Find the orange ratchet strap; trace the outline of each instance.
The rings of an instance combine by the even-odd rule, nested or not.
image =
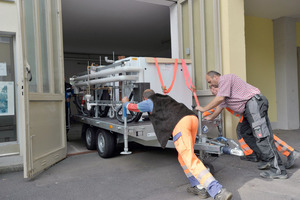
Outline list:
[[[173,79],[171,85],[167,90],[166,87],[163,83],[163,82],[159,66],[156,58],[154,58],[155,62],[159,77],[162,88],[164,94],[168,94],[171,90],[174,84],[177,71],[177,67],[178,61],[179,60],[175,59],[174,71],[173,75]]]
[[[194,98],[196,102],[197,106],[200,106],[195,90],[195,86],[192,83],[191,78],[190,76],[185,62],[184,59],[181,59],[182,63],[182,67],[183,71],[186,84],[189,89],[193,92]]]

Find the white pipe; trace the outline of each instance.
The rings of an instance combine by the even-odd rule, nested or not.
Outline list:
[[[114,60],[109,60],[108,57],[105,57],[105,61],[108,63],[114,63]]]
[[[120,75],[122,76],[108,77],[109,78],[96,79],[88,81],[83,81],[75,83],[73,84],[78,87],[83,86],[94,85],[98,84],[111,82],[126,81],[137,81],[139,77],[138,75]]]
[[[84,80],[90,78],[96,78],[105,77],[109,75],[121,73],[126,72],[138,72],[142,70],[144,68],[138,67],[119,67],[112,69],[108,69],[97,72],[89,75],[85,75],[77,77],[74,78],[74,81]]]

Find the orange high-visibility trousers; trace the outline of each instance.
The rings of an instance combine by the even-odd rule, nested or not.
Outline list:
[[[186,175],[193,186],[200,184],[206,188],[208,187],[211,182],[215,180],[215,179],[212,175],[194,153],[194,146],[198,128],[198,117],[192,115],[186,116],[179,121],[172,132],[174,144],[178,153],[178,159]]]

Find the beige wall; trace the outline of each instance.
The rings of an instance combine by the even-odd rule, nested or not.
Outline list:
[[[18,28],[17,13],[17,7],[15,3],[8,2],[4,2],[0,1],[0,31],[11,32],[17,32]]]
[[[221,24],[222,62],[223,68],[223,74],[227,74],[232,73],[237,75],[246,81],[246,74],[245,35],[244,29],[245,25],[244,14],[244,1],[238,0],[220,0]],[[238,122],[238,118],[234,116],[228,112],[225,112],[225,129],[226,137],[232,138],[236,138],[236,126]]]
[[[277,121],[276,96],[275,75],[274,54],[273,31],[273,24],[272,20],[261,18],[246,16],[245,19],[245,26],[246,48],[246,62],[247,82],[259,88],[264,95],[268,98],[269,102],[269,117],[271,122]]]

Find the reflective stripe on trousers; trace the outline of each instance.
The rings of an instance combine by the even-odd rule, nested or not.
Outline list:
[[[287,144],[287,143],[283,141],[274,134],[275,145],[278,151],[282,153],[284,156],[288,157],[293,150],[294,152],[294,148],[293,148]]]
[[[195,116],[186,116],[180,120],[177,124],[172,133],[173,137],[174,144],[178,153],[178,159],[186,175],[193,186],[200,184],[206,188],[208,187],[211,182],[215,180],[215,179],[212,175],[194,153],[194,146],[198,128],[198,118]]]
[[[254,152],[253,151],[246,143],[242,137],[240,140],[239,138],[239,143],[241,148],[245,155],[246,156],[250,155]]]

